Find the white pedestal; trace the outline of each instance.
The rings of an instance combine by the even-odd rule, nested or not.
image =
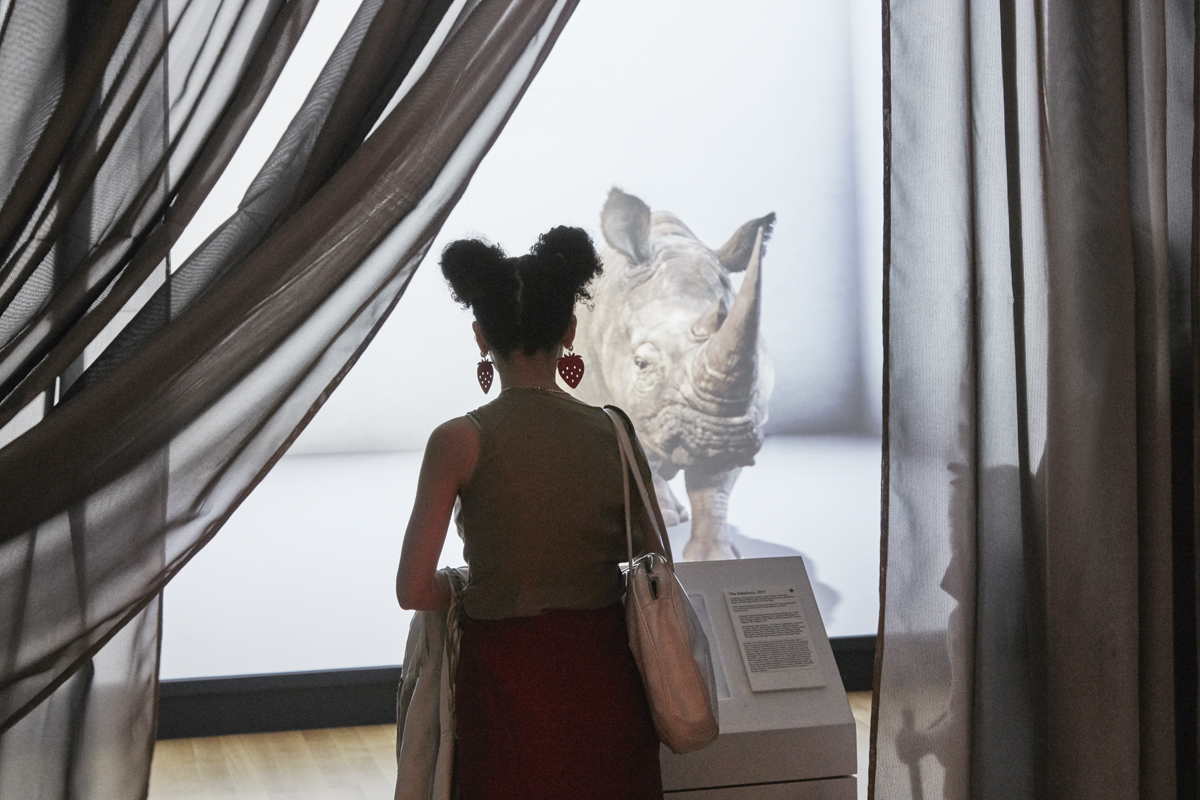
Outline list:
[[[679,756],[662,747],[662,774],[665,794],[673,800],[738,800],[756,798],[767,800],[854,800],[856,793],[857,754],[854,721],[801,557],[678,563],[675,571],[690,596],[701,595],[709,618],[714,661],[719,659],[724,678],[719,704],[720,734],[716,742],[700,751]],[[812,651],[826,683],[821,687],[752,692],[733,621],[725,599],[725,591],[784,586],[795,587],[801,609],[809,629]]]
[[[665,792],[665,800],[857,800],[857,787],[856,778],[852,776],[809,781],[799,781],[774,784],[760,784],[745,786]]]

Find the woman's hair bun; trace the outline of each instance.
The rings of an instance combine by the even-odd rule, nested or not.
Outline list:
[[[541,235],[529,254],[518,258],[508,258],[500,247],[480,239],[465,239],[452,242],[442,250],[441,269],[455,300],[472,310],[488,345],[500,355],[507,355],[517,348],[528,354],[559,347],[567,330],[577,301],[592,299],[587,287],[602,270],[602,263],[587,232],[579,228],[559,226]]]
[[[540,235],[530,252],[537,264],[537,270],[544,279],[548,279],[579,299],[591,299],[587,287],[602,270],[602,264],[589,234],[580,227],[557,226]]]
[[[514,271],[502,249],[497,245],[478,239],[462,239],[451,242],[443,249],[441,257],[441,271],[451,288],[453,299],[466,307],[473,307],[483,298],[507,288],[515,288],[516,281]]]

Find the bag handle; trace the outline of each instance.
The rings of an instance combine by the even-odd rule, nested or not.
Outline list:
[[[629,474],[633,474],[650,528],[658,542],[659,550],[669,562],[673,563],[669,540],[659,526],[654,510],[657,505],[657,498],[651,503],[652,492],[648,490],[642,477],[636,453],[629,436],[622,414],[612,406],[606,406],[604,410],[612,422],[617,436],[622,465],[628,553],[630,566],[633,561]]]
[[[632,568],[633,560],[631,515],[630,500],[629,469],[625,450],[620,441],[618,433],[618,448],[621,464],[623,487],[623,503],[627,541],[628,563]],[[622,426],[614,415],[610,413],[610,418],[616,428]]]

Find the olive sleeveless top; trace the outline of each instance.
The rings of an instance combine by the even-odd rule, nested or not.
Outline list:
[[[474,473],[460,491],[460,523],[471,577],[462,593],[463,610],[474,619],[496,619],[536,615],[550,609],[595,609],[617,602],[623,595],[624,583],[619,564],[627,559],[623,489],[618,442],[609,416],[602,410],[559,393],[516,387],[502,392],[497,399],[467,415],[480,431],[480,450]],[[641,553],[641,500],[633,500],[634,555]]]

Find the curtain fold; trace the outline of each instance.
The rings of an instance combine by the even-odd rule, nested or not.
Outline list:
[[[52,152],[37,169],[27,168],[16,188],[24,189],[49,170],[49,176],[32,202],[16,192],[6,197],[0,214],[21,219],[22,228],[4,238],[3,286],[13,298],[0,306],[0,427],[6,424],[42,394],[95,339],[158,268],[228,162],[270,90],[315,6],[315,0],[259,2],[239,4],[189,4],[173,15],[169,2],[141,3],[125,49],[112,54],[111,82],[99,100],[63,97],[84,106],[77,118],[76,148],[60,158]],[[84,197],[100,197],[100,215],[93,215],[72,259],[51,251]],[[37,274],[56,270],[67,279],[49,293]],[[180,96],[167,108],[162,104],[171,91],[166,82],[173,71]],[[11,76],[19,85],[26,73],[17,61]],[[35,217],[28,204],[36,201],[43,211]],[[86,29],[86,17],[70,21]],[[45,86],[22,87],[34,93]],[[28,5],[14,5],[14,15]]]
[[[1195,795],[1196,716],[1194,453],[1195,131],[1195,8],[1180,0],[929,2],[884,2],[886,287],[885,512],[871,791],[880,798],[1166,798]]]
[[[11,163],[28,151],[52,162],[40,187],[27,188],[27,167],[0,212],[15,219],[0,272],[0,370],[0,616],[5,651],[0,670],[0,782],[63,796],[145,793],[153,733],[161,588],[211,537],[287,448],[357,359],[398,301],[438,230],[553,45],[576,0],[365,0],[302,105],[235,212],[183,264],[171,265],[167,253],[232,155],[312,13],[313,2],[162,2],[137,3],[92,92],[63,85],[84,104],[62,154],[39,155],[39,133],[12,142]],[[82,36],[68,18],[46,37]],[[7,26],[0,41],[0,70],[11,45]],[[8,122],[34,130],[37,118]]]

